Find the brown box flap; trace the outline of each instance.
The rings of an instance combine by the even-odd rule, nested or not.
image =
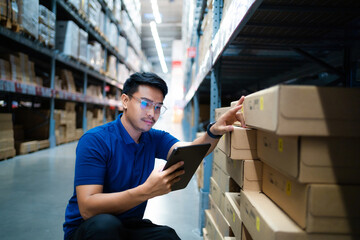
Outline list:
[[[234,126],[234,130],[231,134],[231,146],[232,148],[240,150],[245,149],[256,149],[256,130],[254,129],[238,127]]]

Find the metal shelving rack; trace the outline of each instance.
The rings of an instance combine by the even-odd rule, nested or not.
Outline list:
[[[216,107],[226,106],[241,96],[278,84],[301,84],[327,86],[360,87],[360,81],[359,70],[360,64],[360,2],[335,0],[328,1],[316,0],[294,1],[278,0],[262,0],[232,1],[233,14],[228,14],[221,19],[222,0],[213,0],[213,29],[212,44],[203,63],[199,63],[197,55],[195,61],[187,59],[185,87],[187,93],[184,99],[184,123],[185,135],[190,142],[194,138],[199,126],[198,119],[195,119],[194,127],[190,129],[189,116],[192,110],[199,115],[199,103],[205,103],[210,105],[209,122],[214,121],[214,111]],[[212,156],[208,155],[204,162],[204,186],[201,190],[199,227],[200,231],[204,226],[204,210],[208,205],[209,184],[211,175]],[[198,54],[201,22],[206,11],[206,0],[197,2],[195,14],[195,22],[190,46],[195,46]],[[196,64],[196,75],[191,79],[192,64]],[[220,20],[227,24],[220,25]]]
[[[122,87],[119,83],[96,70],[69,57],[64,55],[57,50],[48,48],[37,41],[35,41],[21,34],[12,31],[1,26],[0,29],[0,36],[9,40],[19,45],[27,50],[35,53],[42,57],[50,59],[50,88],[44,87],[36,86],[9,80],[0,79],[0,91],[7,93],[33,96],[50,99],[50,122],[49,140],[51,148],[56,146],[54,113],[55,107],[55,100],[61,100],[78,102],[83,104],[83,127],[84,133],[87,129],[87,121],[86,116],[87,108],[87,104],[91,104],[103,106],[103,111],[108,106],[115,107],[115,118],[118,114],[118,112],[122,105],[120,101],[118,101]],[[56,15],[58,7],[67,13],[70,17],[73,20],[93,38],[101,44],[105,50],[105,60],[109,53],[115,56],[118,62],[125,64],[130,70],[135,71],[126,61],[127,56],[120,55],[115,48],[111,46],[109,42],[102,36],[67,3],[63,0],[52,0],[50,6],[51,11]],[[68,68],[79,71],[83,74],[83,93],[74,93],[58,90],[54,88],[55,80],[55,71],[57,62]],[[102,82],[103,96],[105,96],[105,86],[107,84],[116,88],[116,100],[101,99],[85,95],[88,84],[88,76],[98,81]],[[105,17],[107,17],[117,25],[118,33],[126,37],[126,32],[123,31],[103,0],[98,0],[105,13]],[[128,39],[127,44],[134,48],[138,55],[143,57],[142,53],[137,50]],[[102,68],[106,71],[106,60]],[[104,111],[104,123],[106,121],[106,111]],[[106,37],[106,28],[104,34]]]

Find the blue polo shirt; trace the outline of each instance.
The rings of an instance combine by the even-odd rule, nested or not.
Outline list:
[[[169,149],[179,140],[166,132],[154,129],[147,132],[142,133],[138,145],[130,136],[120,121],[121,115],[114,121],[92,129],[86,132],[79,141],[76,150],[75,176],[74,179],[74,192],[67,206],[65,216],[65,222],[63,226],[65,234],[65,238],[79,226],[84,221],[81,216],[78,205],[75,187],[79,185],[87,185],[92,184],[103,185],[103,193],[119,192],[134,188],[144,183],[151,173],[154,168],[155,158],[166,159]],[[147,202],[145,202],[119,215],[119,219],[136,218],[142,218],[144,213]]]

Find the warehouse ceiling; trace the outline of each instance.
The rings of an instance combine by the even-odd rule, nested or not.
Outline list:
[[[181,39],[181,30],[182,16],[183,0],[157,0],[162,21],[157,27],[163,50],[166,63],[170,73],[171,69],[171,65],[172,45],[173,40]],[[142,44],[142,49],[148,60],[153,66],[154,72],[158,73],[162,73],[162,71],[159,60],[153,37],[151,31],[149,23],[154,20],[153,12],[150,0],[141,0],[142,30],[141,36]]]

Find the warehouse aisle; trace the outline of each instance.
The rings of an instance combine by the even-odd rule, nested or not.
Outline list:
[[[39,240],[58,239],[63,239],[62,224],[64,220],[64,213],[67,202],[73,190],[73,178],[76,142],[59,146],[53,149],[48,149],[26,155],[16,157],[10,160],[0,161],[0,215],[3,221],[0,225],[1,239],[12,240],[12,239],[21,240],[35,239]],[[174,228],[182,239],[189,240],[203,239],[199,237],[198,222],[198,215],[199,197],[195,177],[186,189],[150,200],[144,217],[151,219],[155,223],[168,225]],[[166,129],[181,139],[181,124],[172,124],[164,118],[157,123],[157,128]]]

